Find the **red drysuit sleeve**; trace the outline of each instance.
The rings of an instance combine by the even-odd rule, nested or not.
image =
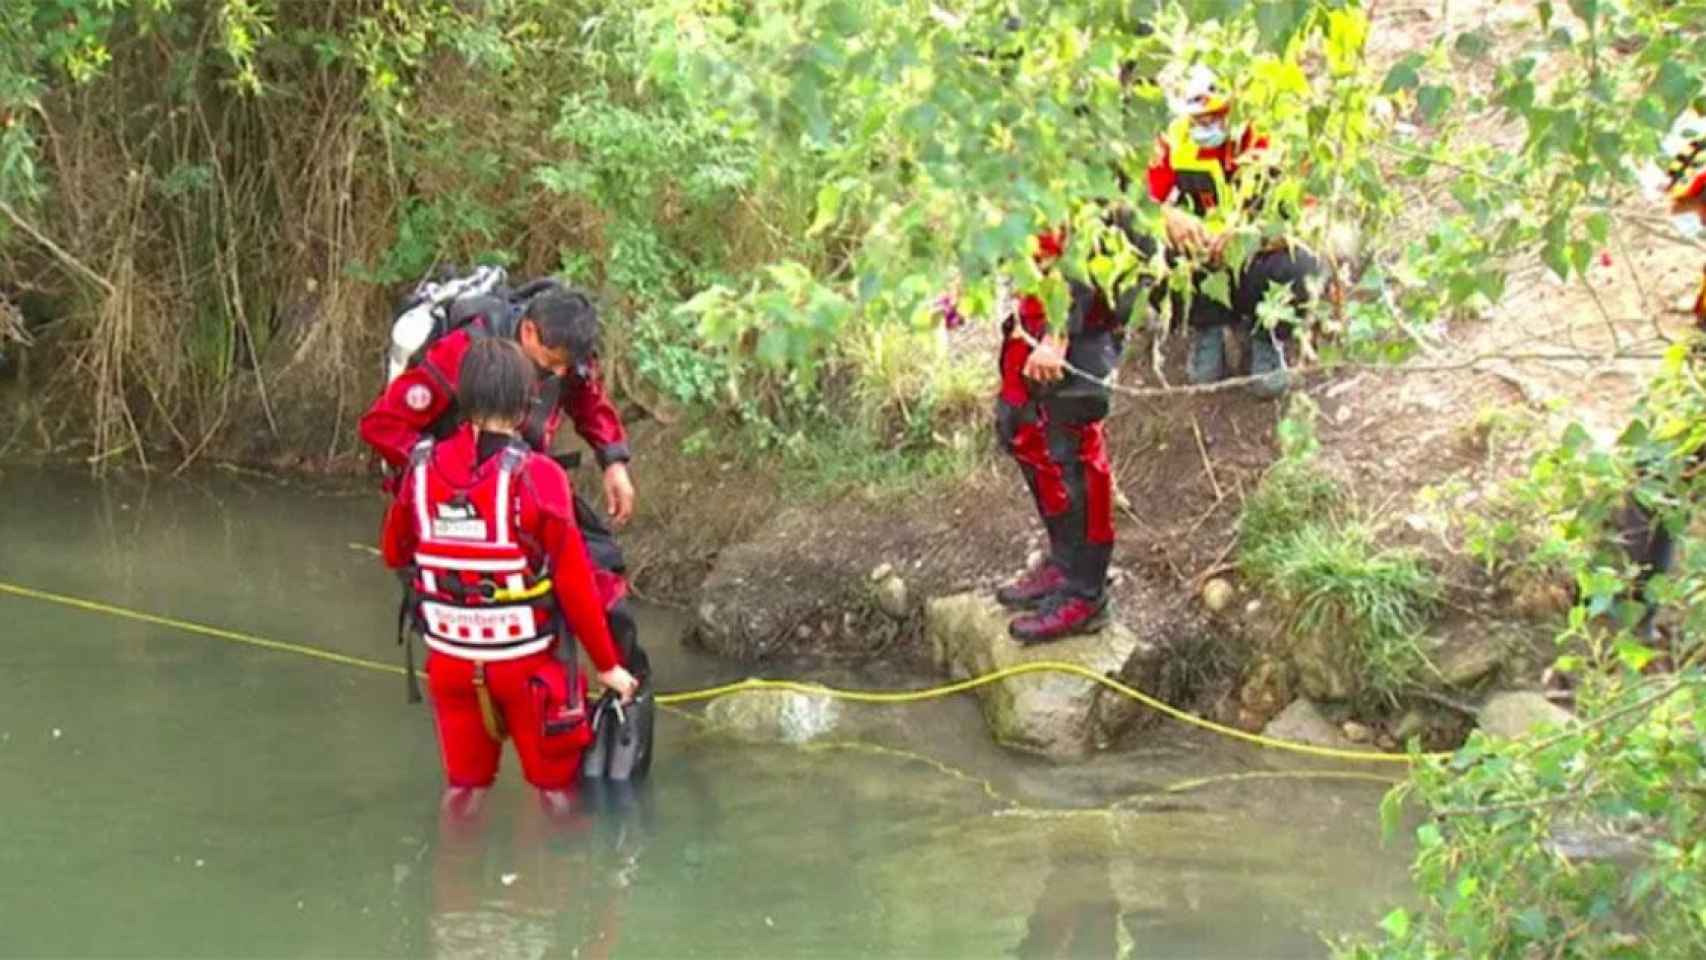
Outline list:
[[[525,469],[537,514],[528,525],[533,527],[546,556],[550,558],[554,592],[565,619],[597,669],[602,672],[622,663],[609,632],[605,615],[594,580],[586,548],[573,518],[572,496],[567,476],[557,464],[542,455],[529,456]]]
[[[576,431],[592,449],[600,466],[605,467],[615,462],[627,462],[631,457],[624,427],[604,388],[599,370],[594,366],[587,376],[571,376],[565,386],[561,406],[573,422]]]
[[[458,330],[433,344],[421,362],[400,374],[380,395],[359,421],[359,432],[363,440],[391,466],[400,468],[406,465],[411,451],[421,437],[452,406],[461,360],[469,345],[468,333]]]

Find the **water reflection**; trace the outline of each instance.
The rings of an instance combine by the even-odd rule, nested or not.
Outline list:
[[[448,795],[438,814],[438,839],[432,850],[430,909],[426,917],[430,955],[441,958],[534,958],[552,956],[611,957],[622,941],[623,924],[642,866],[649,826],[645,792],[628,784],[614,790],[598,785],[578,793],[569,805],[556,805],[532,790],[498,799]],[[492,807],[509,806],[506,817]]]
[[[1064,960],[1068,958],[1111,958],[1119,955],[1117,937],[1120,909],[1110,877],[1111,863],[1104,846],[1077,851],[1064,844],[1051,845],[1042,891],[1028,919],[1025,936],[1012,954],[1021,960]]]

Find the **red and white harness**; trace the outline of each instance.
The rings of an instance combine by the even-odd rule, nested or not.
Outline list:
[[[556,637],[556,610],[548,569],[535,569],[517,536],[519,505],[514,478],[527,453],[516,445],[501,451],[495,471],[478,470],[476,482],[464,489],[449,483],[430,468],[432,441],[428,438],[415,448],[410,477],[419,542],[415,554],[416,574],[414,584],[417,621],[427,647],[443,654],[483,662],[517,659],[548,649]]]

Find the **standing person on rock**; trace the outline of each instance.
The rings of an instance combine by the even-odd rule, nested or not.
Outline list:
[[[585,679],[572,646],[577,640],[593,663],[601,683],[631,702],[639,683],[625,667],[607,626],[585,547],[573,519],[572,494],[565,471],[549,458],[531,451],[520,435],[534,385],[530,362],[515,342],[485,337],[468,346],[458,367],[457,401],[466,421],[441,441],[427,435],[414,447],[382,529],[382,555],[388,567],[409,572],[411,609],[430,652],[426,666],[446,781],[443,809],[472,817],[495,778],[505,737],[513,740],[526,777],[548,810],[566,810],[580,771],[581,754],[593,736]]]
[[[1071,280],[1071,307],[1064,323],[1050,324],[1045,301],[1034,295],[1020,296],[1004,319],[995,425],[998,443],[1016,460],[1048,534],[1049,554],[1037,568],[997,592],[998,602],[1011,609],[1030,611],[1012,621],[1009,632],[1022,643],[1045,642],[1100,630],[1108,619],[1107,575],[1114,545],[1113,484],[1104,424],[1112,397],[1107,381],[1117,366],[1123,339],[1123,311],[1103,292],[1080,280]],[[1035,258],[1040,269],[1051,270],[1063,252],[1064,235],[1050,232],[1037,238]],[[1081,372],[1068,375],[1068,365]]]
[[[1228,333],[1245,338],[1249,375],[1260,378],[1249,389],[1261,398],[1282,396],[1291,385],[1283,351],[1292,331],[1284,325],[1265,330],[1258,321],[1257,309],[1273,286],[1288,288],[1294,308],[1304,308],[1314,299],[1308,282],[1322,272],[1321,264],[1309,251],[1282,238],[1270,239],[1240,268],[1227,286],[1230,303],[1223,303],[1204,291],[1204,280],[1229,267],[1224,258],[1228,240],[1234,235],[1226,220],[1262,203],[1259,179],[1267,168],[1272,148],[1267,138],[1248,125],[1235,130],[1231,117],[1234,100],[1211,70],[1198,64],[1188,70],[1180,94],[1169,101],[1175,117],[1158,144],[1147,174],[1150,198],[1162,205],[1169,260],[1186,259],[1194,264],[1193,296],[1176,300],[1175,316],[1185,316],[1192,330],[1186,374],[1193,384],[1208,384],[1228,377],[1225,342]],[[1144,236],[1135,244],[1145,256],[1154,254],[1154,241]]]

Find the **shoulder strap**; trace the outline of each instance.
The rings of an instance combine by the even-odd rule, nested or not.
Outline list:
[[[513,438],[499,454],[498,471],[496,481],[494,529],[495,542],[502,545],[513,545],[516,520],[515,512],[518,502],[514,492],[516,475],[523,465],[530,451],[520,438]]]

